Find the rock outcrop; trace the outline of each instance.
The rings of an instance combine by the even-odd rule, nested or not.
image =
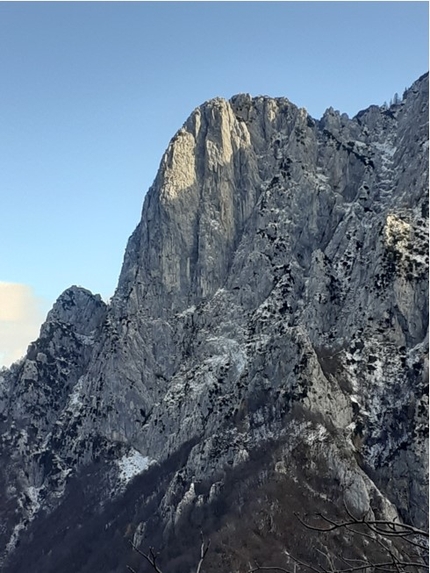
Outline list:
[[[283,548],[308,558],[315,553],[298,531],[293,513],[315,510],[338,516],[344,504],[357,516],[371,515],[425,525],[427,518],[428,394],[428,76],[424,75],[406,92],[402,101],[388,109],[372,106],[352,119],[329,108],[318,122],[286,99],[238,95],[227,101],[216,97],[195,110],[170,143],[144,204],[141,221],[129,240],[116,293],[108,306],[84,289],[73,287],[61,295],[23,361],[1,374],[2,463],[0,481],[5,519],[0,534],[5,546],[4,571],[24,571],[31,561],[33,571],[122,571],[131,558],[123,539],[164,547],[171,570],[189,570],[187,556],[193,545],[191,531],[202,529],[215,540],[216,550],[209,568],[236,571],[241,560],[261,559]],[[226,546],[229,530],[242,547]],[[84,550],[79,531],[91,536]],[[77,499],[82,506],[81,516],[72,511]],[[337,551],[344,541],[325,552]],[[356,545],[357,557],[365,550]]]

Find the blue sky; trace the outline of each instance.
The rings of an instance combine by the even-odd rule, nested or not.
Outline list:
[[[428,2],[129,2],[0,2],[0,194],[3,210],[0,231],[0,283],[23,285],[34,298],[42,317],[63,290],[76,283],[109,298],[115,288],[127,239],[138,222],[145,193],[155,177],[159,162],[169,141],[195,107],[215,96],[229,97],[242,91],[257,95],[285,96],[318,119],[329,105],[351,115],[373,103],[381,104],[408,86],[428,69]]]

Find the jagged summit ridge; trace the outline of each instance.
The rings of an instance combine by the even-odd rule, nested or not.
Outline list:
[[[144,203],[141,221],[129,240],[116,293],[108,306],[84,289],[73,287],[61,295],[25,360],[3,378],[1,401],[4,466],[0,483],[18,483],[5,518],[4,540],[12,551],[24,519],[30,520],[26,553],[31,556],[33,526],[66,516],[67,500],[77,492],[85,474],[94,480],[88,503],[100,498],[105,508],[124,491],[124,468],[135,468],[148,497],[128,497],[127,524],[149,543],[156,531],[179,536],[180,525],[229,498],[223,517],[230,524],[242,500],[262,499],[274,489],[281,514],[297,499],[304,507],[346,504],[360,516],[370,511],[384,519],[398,515],[417,524],[427,520],[426,356],[428,344],[428,197],[428,77],[422,77],[407,92],[403,101],[387,110],[373,106],[351,118],[329,109],[318,122],[286,99],[236,95],[229,101],[217,98],[198,107],[170,142]],[[53,558],[37,557],[36,571],[50,572]],[[127,529],[118,515],[111,518],[121,539]],[[290,502],[276,487],[296,492]],[[237,475],[247,476],[236,490]],[[73,571],[88,571],[89,561]],[[74,545],[65,529],[62,540]]]
[[[214,242],[221,247],[220,260],[228,260],[229,245],[234,244],[238,230],[254,208],[262,190],[269,185],[275,172],[296,180],[303,178],[306,164],[317,161],[316,123],[306,113],[284,99],[257,98],[253,99],[246,95],[239,95],[228,101],[218,98],[211,100],[196,110],[172,140],[164,157],[153,187],[148,194],[141,225],[143,232],[148,227],[147,223],[154,218],[154,208],[167,222],[174,219],[170,233],[179,232],[170,241],[176,244],[163,254],[159,268],[146,272],[147,277],[160,272],[166,295],[179,289],[185,292],[196,291],[197,296],[205,296],[209,292],[214,292],[223,281],[223,264],[216,270],[216,256],[208,254],[214,262],[210,279],[199,275],[199,266],[195,264],[199,257],[199,249],[208,248]],[[369,138],[359,125],[361,120],[352,121],[328,109],[320,123],[323,132],[336,147],[343,146],[345,151],[366,162],[374,162],[373,156],[388,165],[389,160],[387,142],[381,147],[376,140],[371,151]],[[332,165],[329,181],[340,187],[342,182]],[[176,220],[175,215],[187,210],[187,220]],[[153,252],[144,243],[140,250],[146,255]],[[170,243],[168,237],[156,237],[162,245]],[[127,273],[129,257],[127,252],[122,277]],[[196,230],[204,245],[195,245]],[[379,123],[391,120],[379,112]],[[145,261],[137,261],[135,266],[142,270]],[[221,170],[223,179],[217,182]],[[296,134],[301,133],[300,144]],[[184,299],[185,308],[190,302]],[[296,157],[293,162],[290,155]]]

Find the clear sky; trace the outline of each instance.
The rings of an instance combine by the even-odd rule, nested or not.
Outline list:
[[[0,361],[15,358],[37,334],[40,322],[60,292],[75,283],[109,298],[115,289],[127,240],[139,220],[144,196],[155,177],[159,162],[169,141],[195,107],[215,96],[229,97],[242,91],[255,95],[285,96],[318,119],[329,105],[351,116],[371,104],[388,101],[428,70],[428,2],[0,2],[0,192],[2,213],[0,231]],[[25,332],[21,347],[5,348],[21,332]],[[20,322],[10,309],[20,308]],[[29,333],[30,314],[33,331]]]

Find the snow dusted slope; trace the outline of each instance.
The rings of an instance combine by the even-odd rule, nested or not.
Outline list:
[[[285,99],[239,95],[228,101],[217,98],[200,106],[171,141],[143,207],[141,221],[129,241],[116,294],[107,308],[86,291],[74,288],[60,296],[48,354],[44,336],[33,344],[26,359],[4,375],[2,407],[4,426],[2,483],[5,499],[5,525],[1,533],[10,550],[8,571],[25,570],[31,561],[34,571],[123,571],[129,557],[124,540],[163,547],[173,570],[187,571],[194,533],[203,528],[214,539],[215,555],[209,567],[237,570],[243,562],[301,548],[306,558],[320,559],[297,529],[293,511],[341,512],[344,502],[358,517],[370,512],[380,518],[400,517],[421,526],[427,519],[427,500],[428,194],[428,75],[411,86],[402,102],[385,110],[373,105],[352,119],[329,108],[319,122]],[[230,530],[238,540],[256,534],[259,541],[241,548],[241,558],[227,542]],[[46,388],[59,388],[58,400],[46,400],[37,412],[31,408],[50,392]],[[92,545],[84,550],[82,540],[91,533]],[[78,498],[84,517],[72,513]],[[11,396],[25,396],[30,387],[31,397],[14,401]],[[13,543],[20,534],[21,546],[13,552]],[[58,373],[47,378],[47,364]],[[357,559],[364,549],[353,546]],[[41,333],[50,332],[52,318]]]

